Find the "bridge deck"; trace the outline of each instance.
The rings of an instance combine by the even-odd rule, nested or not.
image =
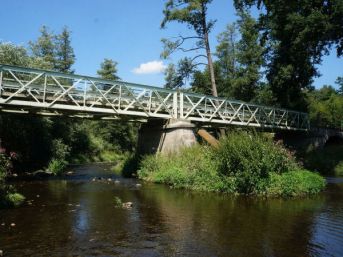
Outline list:
[[[161,118],[165,119],[178,118],[197,122],[213,124],[251,126],[284,129],[307,130],[309,126],[308,115],[304,113],[277,108],[252,104],[233,100],[166,89],[118,81],[105,80],[91,77],[34,69],[4,65],[0,65],[0,110],[53,115],[71,115],[83,117],[116,118],[123,116],[130,116],[136,118]]]

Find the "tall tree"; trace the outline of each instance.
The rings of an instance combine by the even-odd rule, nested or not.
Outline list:
[[[337,55],[341,56],[343,52],[343,0],[311,0],[307,1],[291,0],[287,1],[287,3],[283,0],[235,0],[235,5],[237,9],[241,10],[248,6],[256,5],[261,10],[259,20],[259,26],[263,33],[263,37],[268,47],[268,53],[267,78],[278,103],[284,107],[289,107],[299,109],[304,109],[306,105],[304,99],[305,98],[304,89],[310,88],[314,77],[319,75],[316,65],[320,64],[323,55],[329,53],[330,46],[335,44],[337,49]]]
[[[338,93],[343,96],[343,77],[337,77],[336,81],[334,82],[338,85],[339,89],[338,87]]]
[[[238,25],[241,37],[237,45],[237,61],[239,64],[238,73],[233,93],[236,98],[246,101],[250,101],[256,96],[256,92],[259,86],[260,74],[260,70],[263,63],[263,55],[264,49],[259,43],[259,32],[257,27],[256,20],[247,12],[243,11],[239,13],[240,18],[238,21]]]
[[[226,30],[220,33],[217,37],[218,44],[216,48],[216,52],[215,55],[217,56],[219,65],[220,66],[220,70],[223,75],[224,79],[232,79],[236,77],[237,73],[237,49],[238,39],[237,26],[236,22],[231,24],[227,25]]]
[[[207,58],[207,65],[210,72],[212,94],[218,97],[213,64],[209,40],[209,34],[215,22],[212,20],[208,20],[208,6],[213,0],[168,0],[163,11],[164,18],[161,24],[162,29],[166,27],[167,23],[175,21],[180,23],[184,23],[196,33],[196,35],[184,37],[180,35],[176,41],[171,41],[167,39],[162,39],[164,46],[164,52],[162,53],[162,57],[167,58],[172,53],[177,50],[184,52],[189,52],[194,51],[205,50],[205,54],[197,54],[190,59],[186,59],[182,62],[185,64],[191,62],[191,67],[194,68],[199,64],[204,64],[202,63],[193,64],[195,60],[203,57]],[[189,48],[184,47],[189,40],[196,40],[195,44]]]
[[[118,80],[120,79],[118,75],[117,74],[117,62],[116,62],[111,59],[106,59],[106,57],[102,63],[101,62],[101,67],[97,72],[97,73],[101,78],[111,80]]]
[[[30,41],[29,43],[30,49],[32,53],[33,58],[35,58],[35,66],[38,66],[38,68],[51,69],[55,69],[56,65],[56,54],[55,50],[54,37],[53,33],[49,31],[48,27],[44,26],[40,29],[41,36],[40,34],[40,36],[37,40],[36,42]]]
[[[56,70],[66,73],[71,73],[75,72],[71,69],[72,66],[75,62],[75,56],[74,51],[71,45],[70,32],[67,27],[64,27],[61,34],[55,36],[56,52]]]

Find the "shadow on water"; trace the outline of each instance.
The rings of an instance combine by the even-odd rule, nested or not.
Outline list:
[[[318,196],[309,198],[288,200],[272,199],[266,200],[205,193],[197,193],[171,189],[165,186],[148,184],[138,187],[136,180],[119,178],[107,172],[108,166],[80,166],[74,175],[67,179],[57,180],[22,182],[17,185],[20,191],[25,194],[30,203],[17,209],[0,210],[0,247],[7,256],[253,256],[343,256],[343,183],[330,184],[326,191]],[[120,197],[124,201],[133,201],[133,208],[129,210],[115,207],[114,196]],[[92,183],[92,177],[104,177]],[[11,227],[12,222],[17,226]]]

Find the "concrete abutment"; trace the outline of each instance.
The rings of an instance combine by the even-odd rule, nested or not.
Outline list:
[[[165,120],[159,119],[152,119],[146,123],[142,124],[139,131],[137,152],[141,155],[148,154],[153,154],[159,152],[165,154],[176,152],[185,147],[188,147],[192,145],[197,143],[196,132],[196,126],[189,121],[174,119]]]

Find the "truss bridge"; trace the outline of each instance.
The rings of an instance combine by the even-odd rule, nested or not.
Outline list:
[[[107,119],[119,119],[126,118],[146,121],[153,118],[182,120],[201,124],[223,126],[233,125],[290,130],[309,130],[309,121],[307,113],[272,107],[253,104],[235,100],[168,89],[119,81],[106,80],[93,77],[71,74],[67,74],[44,70],[5,65],[0,65],[0,112],[29,113],[45,115],[60,115],[72,117]]]

